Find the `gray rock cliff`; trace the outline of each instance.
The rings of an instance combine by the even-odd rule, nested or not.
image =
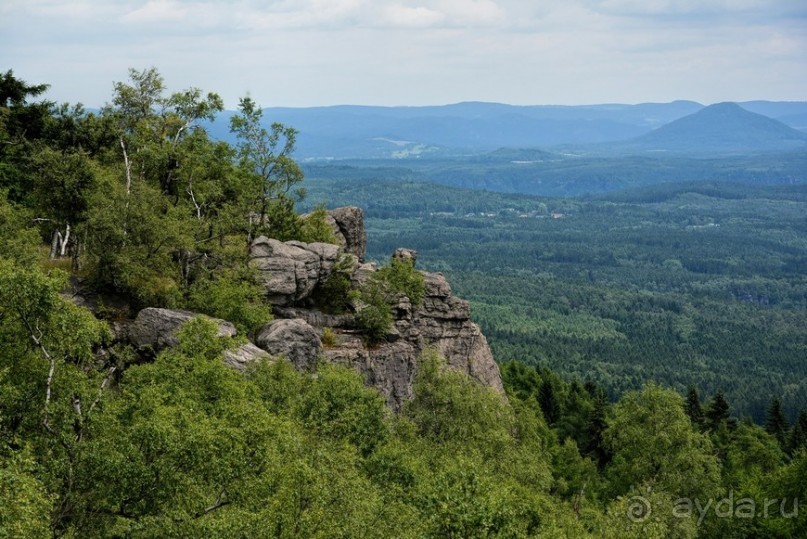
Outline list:
[[[413,386],[420,356],[428,349],[434,349],[444,357],[449,367],[466,373],[478,382],[504,394],[500,374],[485,337],[471,320],[468,301],[452,296],[450,285],[441,273],[423,273],[426,294],[419,306],[413,306],[406,296],[400,295],[393,309],[394,325],[382,341],[368,345],[350,309],[341,314],[325,314],[317,308],[315,291],[320,290],[335,271],[340,271],[351,288],[359,288],[379,270],[375,263],[362,263],[366,244],[362,211],[357,208],[339,208],[328,213],[341,244],[283,242],[265,237],[256,238],[250,246],[250,265],[257,269],[268,302],[272,304],[276,319],[261,329],[252,343],[236,346],[226,352],[225,363],[242,371],[250,362],[269,357],[286,357],[297,369],[310,370],[320,359],[348,366],[363,374],[367,383],[380,391],[392,408],[396,409],[413,396]],[[137,348],[149,346],[155,351],[177,344],[176,330],[196,313],[150,308],[141,311],[129,329],[129,339]],[[392,258],[416,264],[418,253],[409,249],[397,249]],[[237,333],[231,323],[217,319],[220,337],[232,337]]]
[[[359,334],[340,328],[333,329],[337,337],[337,344],[323,349],[324,356],[328,361],[351,366],[364,374],[368,383],[378,389],[386,398],[390,406],[396,409],[412,396],[412,388],[417,370],[418,359],[425,350],[433,348],[446,358],[447,366],[466,373],[479,382],[503,394],[503,388],[498,367],[494,360],[486,339],[477,325],[470,320],[470,309],[467,301],[452,296],[449,284],[441,273],[425,273],[426,295],[421,305],[414,309],[405,297],[394,309],[395,323],[387,341],[373,346],[367,346]]]

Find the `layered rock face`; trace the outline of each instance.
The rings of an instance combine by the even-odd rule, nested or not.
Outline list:
[[[338,246],[324,243],[282,242],[262,236],[254,240],[250,248],[250,265],[258,270],[264,285],[268,301],[275,305],[287,305],[296,303],[310,297],[318,283],[327,279],[343,249]]]
[[[442,274],[424,272],[426,293],[422,304],[414,308],[404,296],[393,309],[395,320],[393,329],[383,342],[368,346],[356,327],[352,314],[330,315],[320,312],[310,297],[315,289],[327,280],[341,256],[353,258],[349,265],[354,268],[351,277],[354,288],[362,285],[377,269],[375,264],[360,264],[365,255],[366,243],[361,209],[355,208],[339,208],[329,212],[337,237],[344,239],[342,246],[315,243],[283,242],[262,237],[255,240],[251,248],[251,264],[258,269],[268,299],[275,307],[275,316],[289,320],[277,320],[261,331],[255,343],[271,354],[287,356],[298,368],[308,368],[319,355],[329,361],[353,367],[365,375],[368,383],[381,391],[392,407],[397,408],[411,396],[419,356],[428,348],[432,348],[444,356],[449,366],[467,373],[483,384],[503,393],[499,371],[486,340],[477,325],[470,320],[470,310],[468,302],[451,295],[451,288]],[[415,251],[401,248],[394,251],[393,258],[415,264],[418,255]],[[325,348],[311,337],[312,333],[321,337],[327,327],[336,338]]]
[[[501,393],[503,389],[499,371],[486,340],[479,327],[470,320],[470,309],[467,301],[452,296],[450,286],[441,273],[425,273],[425,299],[415,308],[402,294],[393,309],[394,326],[380,343],[368,344],[350,311],[339,315],[326,314],[317,309],[316,294],[338,266],[342,272],[348,271],[351,287],[358,288],[378,270],[374,263],[363,264],[366,245],[362,211],[357,208],[338,208],[328,213],[341,244],[284,242],[264,237],[255,239],[250,248],[250,265],[257,269],[268,301],[272,304],[276,319],[260,330],[253,341],[228,351],[224,361],[241,371],[251,362],[264,357],[286,357],[297,369],[310,370],[320,359],[352,367],[364,375],[368,384],[377,388],[395,410],[411,397],[419,358],[426,349],[434,349],[445,358],[448,366],[466,373],[479,382]],[[175,332],[181,324],[193,317],[193,313],[160,309],[144,309],[129,330],[131,342],[140,347],[148,346],[155,350],[176,344]],[[397,249],[392,258],[415,264],[418,253],[408,249]],[[220,336],[235,336],[235,328],[228,322],[217,320]],[[324,346],[322,337],[329,333]]]
[[[364,374],[369,384],[377,388],[386,398],[390,406],[396,409],[412,397],[412,387],[416,374],[418,357],[429,348],[433,348],[443,356],[450,367],[465,372],[481,383],[503,394],[503,389],[498,367],[494,360],[486,339],[477,325],[471,321],[468,302],[451,295],[450,287],[442,274],[424,273],[426,284],[426,296],[421,305],[415,308],[405,298],[396,306],[394,327],[386,341],[374,346],[367,346],[361,336],[349,330],[336,329],[337,343],[323,350],[324,357],[332,362],[351,366]]]

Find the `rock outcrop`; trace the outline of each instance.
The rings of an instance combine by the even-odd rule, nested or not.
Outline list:
[[[224,362],[228,365],[240,371],[244,371],[252,362],[264,359],[268,359],[271,357],[268,353],[250,342],[235,348],[228,349],[224,353]]]
[[[365,232],[363,211],[357,207],[341,207],[328,211],[329,223],[345,252],[353,255],[363,262],[365,257],[366,249],[366,232]]]
[[[135,320],[128,328],[128,339],[135,347],[140,348],[150,347],[153,351],[157,352],[167,347],[174,346],[179,343],[176,333],[184,323],[200,315],[192,312],[157,308],[147,308],[140,311]],[[217,336],[221,337],[234,337],[237,333],[236,329],[232,323],[220,319],[208,318],[218,324]]]
[[[395,323],[387,342],[368,347],[361,336],[349,331],[334,329],[339,341],[322,352],[328,361],[351,366],[364,374],[368,383],[378,389],[386,398],[390,406],[396,409],[412,396],[412,388],[417,370],[418,359],[425,350],[432,348],[444,356],[449,367],[466,373],[484,385],[503,393],[503,388],[498,367],[495,362],[487,342],[479,327],[470,320],[470,309],[467,301],[452,296],[450,286],[441,273],[425,273],[426,295],[421,305],[415,308],[404,297],[394,309]]]
[[[303,320],[299,319],[281,319],[273,321],[260,330],[256,338],[256,344],[263,350],[274,356],[282,356],[288,359],[297,369],[306,370],[314,366],[320,354],[322,348],[319,334],[313,327]]]
[[[425,296],[419,305],[413,306],[406,296],[400,295],[393,309],[394,325],[381,342],[370,345],[358,327],[353,313],[327,314],[317,309],[315,290],[321,290],[335,271],[340,271],[343,286],[358,289],[379,270],[375,263],[361,263],[366,245],[362,211],[357,208],[339,208],[328,213],[341,244],[283,242],[265,237],[255,239],[250,248],[250,265],[257,269],[268,301],[272,304],[276,319],[258,332],[253,342],[227,350],[224,362],[241,371],[251,362],[268,357],[285,357],[298,369],[311,370],[320,358],[351,367],[363,374],[368,384],[377,388],[395,410],[411,398],[420,356],[428,349],[434,349],[444,357],[448,366],[466,373],[477,381],[503,394],[503,389],[499,371],[486,340],[478,326],[471,321],[469,302],[452,296],[449,284],[441,273],[424,273]],[[129,340],[139,348],[150,347],[155,351],[177,344],[176,332],[181,324],[198,315],[189,312],[150,308],[141,311],[129,329]],[[418,253],[409,249],[397,249],[392,258],[416,264]],[[220,337],[233,337],[237,331],[229,322],[217,320]],[[322,342],[327,331],[326,347]]]
[[[324,243],[282,242],[262,236],[253,241],[250,248],[250,265],[258,270],[268,301],[275,305],[288,305],[309,297],[318,283],[326,280],[343,250],[338,246]]]

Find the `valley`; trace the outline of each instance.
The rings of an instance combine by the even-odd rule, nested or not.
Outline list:
[[[355,204],[366,209],[369,256],[383,262],[398,245],[418,250],[420,269],[444,272],[458,294],[472,301],[472,317],[481,325],[499,362],[515,360],[551,369],[570,379],[591,380],[605,387],[613,398],[652,379],[684,393],[692,385],[708,396],[720,389],[726,394],[736,415],[763,422],[771,398],[781,397],[791,418],[807,405],[807,234],[807,188],[803,185],[753,186],[722,182],[667,183],[593,198],[553,198],[458,189],[404,179],[384,169],[359,169],[355,180],[343,169],[336,169],[331,179],[322,168],[308,170],[309,201],[332,205]]]

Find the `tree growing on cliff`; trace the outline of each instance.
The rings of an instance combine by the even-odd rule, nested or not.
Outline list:
[[[268,131],[262,124],[263,110],[249,97],[243,97],[239,103],[239,113],[230,119],[230,129],[238,138],[237,148],[250,222],[248,239],[264,231],[271,237],[282,240],[290,239],[299,235],[301,224],[299,216],[294,212],[295,196],[300,199],[305,193],[300,188],[295,192],[290,191],[303,180],[303,172],[291,156],[295,147],[297,130],[277,122],[273,123]]]

